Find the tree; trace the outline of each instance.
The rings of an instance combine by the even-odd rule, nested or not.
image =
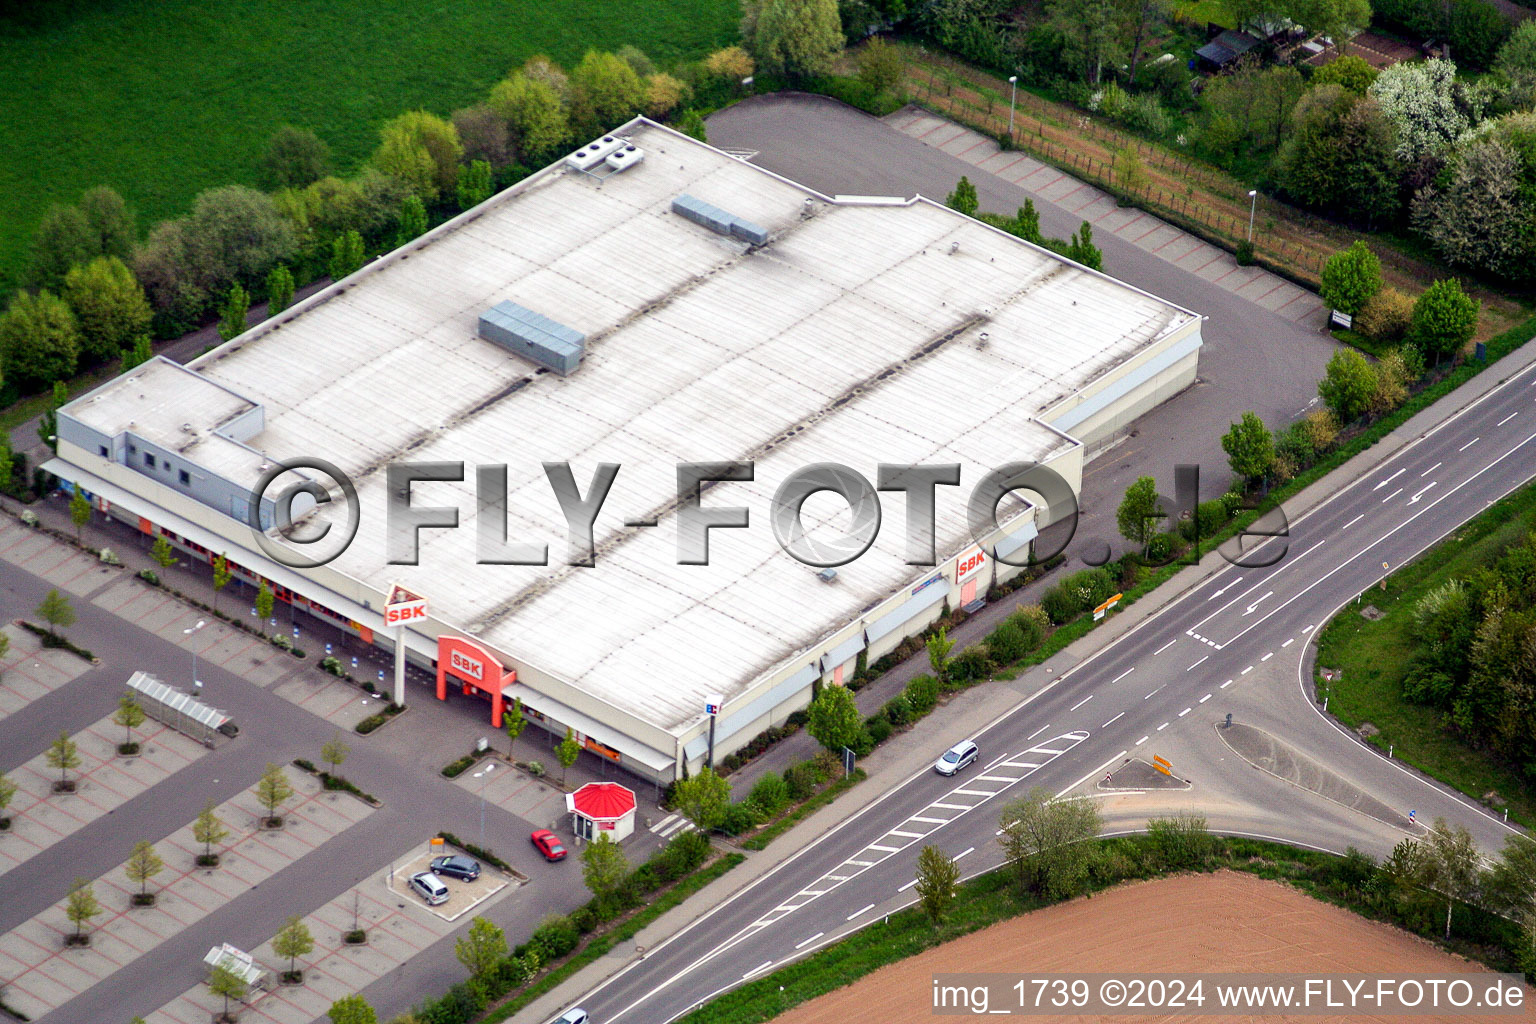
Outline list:
[[[268,824],[276,825],[282,822],[277,813],[279,807],[294,795],[294,790],[281,766],[270,762],[266,766],[256,786],[256,794],[261,804],[268,810]]]
[[[493,971],[508,954],[508,946],[503,930],[482,916],[477,915],[473,920],[465,936],[458,939],[455,944],[455,953],[458,960],[469,972],[471,979],[481,979]]]
[[[1498,910],[1514,918],[1526,931],[1531,942],[1536,945],[1536,840],[1522,834],[1512,834],[1506,837],[1505,845],[1488,878],[1488,892],[1491,901]],[[0,813],[5,805],[0,801]]]
[[[644,78],[645,97],[645,113],[653,119],[661,120],[669,117],[692,97],[692,90],[686,83],[668,73],[653,73]]]
[[[509,760],[515,761],[515,742],[527,726],[527,719],[523,712],[520,698],[514,698],[510,706],[504,709],[503,718],[503,726],[509,738]]]
[[[1221,439],[1221,444],[1229,459],[1229,465],[1236,475],[1245,480],[1266,477],[1275,457],[1274,437],[1256,413],[1250,411],[1242,414],[1240,418]]]
[[[466,161],[485,161],[494,170],[500,170],[512,162],[513,145],[507,118],[487,103],[455,110],[450,118],[462,144]]]
[[[10,819],[5,812],[17,793],[19,788],[15,782],[6,777],[4,773],[0,771],[0,828],[9,827]]]
[[[427,216],[424,204],[419,197],[412,195],[403,200],[399,213],[396,246],[402,246],[424,233],[427,227]]]
[[[671,804],[700,831],[706,833],[720,824],[731,801],[731,784],[716,774],[712,767],[705,767],[699,774],[676,782]]]
[[[1210,117],[1225,115],[1241,139],[1251,140],[1256,148],[1269,149],[1279,146],[1292,119],[1292,111],[1305,86],[1295,68],[1265,64],[1252,57],[1241,60],[1232,72],[1213,79],[1201,97]]]
[[[1437,364],[1442,356],[1453,356],[1472,338],[1477,326],[1480,303],[1466,295],[1457,279],[1443,279],[1433,282],[1416,300],[1406,339],[1426,354],[1433,355]]]
[[[376,1012],[358,993],[344,997],[332,1004],[327,1014],[332,1024],[377,1024]]]
[[[375,167],[399,181],[425,203],[433,203],[443,196],[452,194],[457,182],[458,166],[463,154],[462,146],[452,124],[424,110],[405,112],[388,122],[380,129],[381,143],[371,159]]]
[[[221,964],[211,968],[207,983],[210,990],[215,996],[223,997],[224,1005],[221,1020],[230,1020],[229,1007],[229,999],[243,1000],[247,991],[247,984],[242,978]]]
[[[1332,308],[1352,315],[1358,313],[1368,300],[1380,290],[1382,283],[1379,259],[1363,240],[1357,240],[1347,249],[1335,253],[1326,261],[1321,274],[1320,296]]]
[[[807,732],[829,751],[840,756],[844,748],[859,748],[866,733],[853,694],[844,685],[825,686],[808,708]]]
[[[1156,491],[1156,480],[1150,476],[1142,476],[1129,486],[1117,511],[1117,527],[1122,537],[1144,548],[1153,535],[1158,532],[1157,524],[1160,519],[1166,518]]]
[[[1133,148],[1127,146],[1117,151],[1114,158],[1113,169],[1115,183],[1128,192],[1138,192],[1146,188],[1149,179],[1144,164]]]
[[[1369,88],[1368,93],[1377,100],[1383,112],[1396,129],[1397,139],[1396,154],[1404,162],[1414,162],[1425,156],[1437,155],[1470,128],[1468,118],[1456,100],[1455,65],[1448,60],[1432,59],[1426,61],[1394,64],[1383,70]]]
[[[941,625],[937,632],[925,640],[925,645],[931,666],[935,675],[941,682],[947,679],[952,659],[950,655],[955,645],[956,641],[948,637],[946,628]]]
[[[270,317],[285,309],[291,304],[296,284],[290,270],[286,265],[279,264],[268,273],[266,291],[268,298],[267,316]]]
[[[1423,842],[1426,854],[1422,866],[1424,872],[1419,882],[1425,887],[1445,897],[1445,937],[1450,938],[1453,908],[1456,902],[1469,900],[1476,894],[1479,880],[1479,857],[1475,843],[1467,829],[1461,826],[1451,826],[1443,819],[1437,818]]]
[[[232,580],[232,575],[226,555],[222,553],[215,556],[212,562],[212,583],[214,594],[214,600],[213,609],[217,612],[218,595],[228,584]]]
[[[1489,133],[1468,141],[1453,155],[1445,171],[1417,194],[1412,206],[1413,225],[1448,262],[1518,281],[1529,280],[1536,272],[1536,212],[1529,198],[1532,163],[1500,130],[1502,121]],[[1487,230],[1490,224],[1499,224],[1499,230]]]
[[[339,768],[346,760],[350,752],[350,747],[344,741],[340,732],[336,730],[330,739],[321,748],[321,760],[330,767],[329,774],[338,778],[337,772]]]
[[[6,379],[24,388],[37,388],[72,376],[75,371],[79,353],[79,332],[75,317],[64,300],[45,289],[35,293],[17,291],[12,297],[5,313],[0,316],[0,355]]]
[[[215,856],[211,848],[213,844],[220,843],[229,836],[229,832],[215,812],[214,804],[210,799],[194,821],[192,828],[194,840],[204,845],[203,861],[212,861]]]
[[[14,456],[11,447],[9,436],[5,431],[0,431],[0,492],[10,492],[15,468]],[[0,658],[3,658],[5,652],[8,648],[9,639],[0,640]]]
[[[121,748],[125,751],[136,748],[133,737],[133,730],[143,724],[146,719],[146,714],[136,699],[132,691],[127,691],[120,697],[117,710],[113,717],[114,723],[125,728],[125,741]]]
[[[81,197],[79,208],[86,221],[90,234],[90,245],[93,255],[108,256],[125,262],[130,258],[136,234],[133,214],[118,192],[107,186],[97,186],[85,192]]]
[[[488,99],[488,105],[507,121],[517,141],[517,149],[525,163],[539,167],[556,157],[571,139],[571,129],[564,101],[555,88],[547,82],[520,71],[494,86]]]
[[[366,251],[364,242],[359,232],[350,229],[335,238],[332,242],[331,253],[328,263],[328,272],[332,280],[339,280],[354,273],[362,267],[366,259]]]
[[[963,175],[955,188],[946,198],[945,205],[968,216],[975,216],[979,203],[976,187]]]
[[[130,370],[151,360],[154,355],[150,336],[146,333],[138,336],[129,348],[125,348],[122,354],[121,372],[126,373]]]
[[[1299,23],[1335,41],[1340,54],[1344,53],[1351,38],[1371,23],[1372,11],[1369,0],[1290,0],[1290,16]]]
[[[81,543],[82,528],[90,522],[92,510],[90,501],[86,499],[82,490],[77,486],[73,491],[69,506],[69,513],[72,524],[76,527],[77,537],[77,544]]]
[[[747,0],[743,5],[742,37],[747,49],[762,69],[783,74],[791,79],[800,79],[823,73],[843,48],[843,38],[836,0]]]
[[[1027,796],[1004,807],[1000,819],[1002,834],[999,839],[1022,891],[1057,899],[1075,895],[1087,874],[1093,853],[1088,841],[1095,837],[1100,827],[1100,817],[1092,802],[1086,799],[1056,800],[1043,787],[1034,787]]]
[[[302,188],[330,173],[331,157],[329,146],[311,130],[285,125],[272,135],[257,166],[259,180],[264,190],[275,191],[284,188]]]
[[[1342,348],[1334,354],[1327,365],[1324,378],[1319,382],[1318,391],[1320,398],[1341,424],[1348,424],[1359,418],[1366,410],[1371,396],[1375,389],[1375,372],[1359,352],[1351,348]]]
[[[556,756],[562,768],[561,782],[562,788],[565,784],[567,771],[579,758],[581,747],[574,737],[572,729],[568,727],[565,736],[556,749]]]
[[[272,941],[272,948],[274,955],[289,959],[290,963],[288,974],[291,979],[297,980],[301,977],[296,967],[296,957],[307,955],[313,951],[315,944],[311,932],[297,915],[289,917],[281,929],[277,932]]]
[[[876,93],[884,93],[893,90],[902,80],[905,74],[904,61],[899,49],[889,45],[880,36],[874,36],[856,53],[855,58],[860,80]]]
[[[1367,407],[1368,414],[1374,418],[1379,418],[1399,406],[1407,398],[1407,384],[1417,375],[1410,372],[1402,349],[1393,349],[1382,356],[1375,367],[1375,386]],[[1406,350],[1417,353],[1410,345]]]
[[[71,268],[65,276],[63,297],[74,316],[79,334],[78,343],[81,356],[98,361],[116,358],[150,328],[152,315],[147,297],[124,263],[117,256],[98,256],[86,263]]]
[[[56,453],[58,448],[57,425],[57,413],[69,400],[68,387],[64,380],[55,380],[52,386],[52,400],[47,410],[40,416],[36,432],[40,440]]]
[[[34,232],[30,250],[30,259],[24,282],[32,288],[56,289],[61,286],[68,271],[74,265],[86,262],[98,252],[89,223],[83,213],[76,207],[54,204],[45,212]]]
[[[483,202],[491,196],[493,190],[491,164],[482,160],[476,160],[460,168],[457,186],[457,198],[461,210],[467,210]]]
[[[1100,84],[1105,66],[1118,62],[1124,50],[1123,20],[1119,5],[1113,0],[1048,0],[1045,10],[1052,27],[1072,44],[1067,61],[1074,57],[1080,61],[1080,77],[1092,88]]]
[[[48,624],[50,636],[58,636],[57,630],[67,628],[76,622],[76,614],[68,598],[56,589],[50,589],[36,610],[37,614]]]
[[[1335,84],[1358,96],[1364,96],[1378,75],[1378,71],[1363,58],[1355,55],[1343,55],[1315,70],[1308,81],[1312,87],[1328,84]]]
[[[630,64],[614,54],[589,49],[570,76],[571,101],[571,119],[579,135],[595,137],[632,118],[644,108],[646,99],[645,86]]]
[[[1522,20],[1513,30],[1498,51],[1494,63],[1494,69],[1510,85],[1512,102],[1516,109],[1527,108],[1536,89],[1536,25]]]
[[[1167,0],[1131,0],[1125,5],[1128,16],[1131,47],[1128,83],[1134,85],[1149,29],[1167,19],[1169,8]]]
[[[249,293],[237,282],[231,288],[221,309],[221,318],[218,328],[219,335],[226,342],[245,332],[250,302]]]
[[[707,141],[707,126],[703,117],[698,110],[690,108],[684,112],[677,124],[677,130],[701,142]]]
[[[167,570],[175,566],[179,562],[178,554],[164,535],[157,537],[151,548],[151,557],[163,570]]]
[[[941,923],[956,895],[959,873],[958,864],[935,845],[925,845],[918,855],[917,882],[915,887],[923,910],[935,927]]]
[[[74,940],[76,944],[84,944],[84,926],[93,918],[101,913],[101,907],[95,896],[91,883],[86,878],[77,878],[71,887],[66,899],[65,915],[68,921],[75,926]]]
[[[273,593],[266,580],[262,579],[259,583],[258,591],[255,598],[255,608],[258,618],[264,623],[271,619],[275,600]]]
[[[713,52],[703,60],[703,67],[706,73],[716,78],[735,83],[753,75],[755,71],[755,63],[751,55],[740,46],[731,46]]]
[[[1395,217],[1401,205],[1399,195],[1403,164],[1397,155],[1395,130],[1373,98],[1358,98],[1339,84],[1316,85],[1297,103],[1292,116],[1292,129],[1276,161],[1276,176],[1284,192],[1299,203],[1369,225]]]
[[[164,870],[164,863],[149,841],[141,841],[135,844],[124,867],[125,874],[130,881],[140,884],[141,889],[136,902],[142,904],[148,904],[147,882]]]
[[[628,865],[622,849],[612,841],[607,832],[600,832],[597,839],[588,843],[582,853],[584,882],[595,898],[600,900],[618,891],[628,873]]]

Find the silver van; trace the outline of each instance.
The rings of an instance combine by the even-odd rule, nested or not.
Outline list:
[[[449,890],[445,883],[434,873],[428,871],[415,874],[409,880],[408,886],[429,905],[434,906],[442,904],[449,899]]]
[[[967,740],[957,744],[944,753],[934,764],[934,770],[941,775],[949,776],[953,775],[976,760],[979,756],[979,749],[975,742]]]

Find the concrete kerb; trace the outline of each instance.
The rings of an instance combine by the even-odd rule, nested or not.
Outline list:
[[[651,950],[771,871],[790,855],[863,809],[929,762],[933,751],[960,734],[973,735],[997,718],[994,704],[974,699],[998,682],[967,690],[915,725],[900,743],[889,743],[876,751],[864,765],[869,778],[779,837],[767,850],[748,854],[745,862],[657,919],[635,936],[634,947]],[[1523,346],[1437,402],[1413,416],[1402,426],[1283,503],[1291,521],[1321,506],[1326,499],[1338,493],[1342,484],[1363,476],[1433,428],[1459,414],[1503,382],[1536,364],[1536,346]],[[1012,683],[1031,696],[1060,680],[1071,668],[1176,602],[1227,564],[1214,550],[1076,641],[1043,664],[1030,667]],[[525,1009],[530,1021],[552,1018],[580,997],[644,955],[631,948],[625,956],[611,955],[592,963]]]

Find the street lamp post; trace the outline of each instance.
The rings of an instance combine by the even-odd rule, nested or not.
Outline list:
[[[1011,86],[1010,107],[1009,127],[1008,127],[1010,142],[1012,141],[1013,137],[1015,106],[1018,75],[1012,75],[1008,80]]]
[[[485,790],[488,783],[488,777],[495,767],[494,762],[487,764],[481,771],[473,774],[473,778],[487,777],[482,783],[480,791],[481,798],[480,817],[480,845],[484,848],[485,808]]]
[[[192,676],[194,693],[200,696],[202,686],[202,682],[198,679],[196,653],[195,646],[191,646],[189,640],[189,648],[192,658]],[[195,625],[182,631],[184,635],[191,636],[206,625],[206,620],[199,620]]]
[[[1256,204],[1257,190],[1250,190],[1248,194],[1251,201],[1250,212],[1250,220],[1248,234],[1248,241],[1251,246],[1253,239],[1254,223],[1256,208]]]

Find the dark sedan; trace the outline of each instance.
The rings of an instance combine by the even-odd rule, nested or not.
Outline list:
[[[466,881],[475,881],[481,874],[481,865],[476,861],[467,857],[454,855],[441,857],[433,859],[430,866],[432,872],[440,876],[453,878]]]

